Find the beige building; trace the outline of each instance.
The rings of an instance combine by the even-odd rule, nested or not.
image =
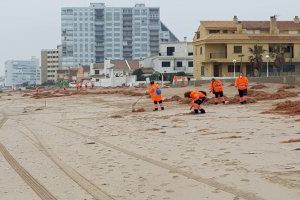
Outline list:
[[[253,74],[253,68],[249,60],[250,55],[249,48],[253,48],[256,45],[264,50],[263,57],[262,75],[266,74],[267,68],[271,76],[277,69],[274,64],[275,49],[284,49],[284,54],[285,60],[284,64],[281,68],[281,72],[287,74],[300,73],[300,27],[299,18],[296,16],[293,21],[277,21],[276,16],[272,16],[269,21],[239,21],[236,15],[232,21],[201,21],[198,29],[195,35],[193,43],[194,49],[194,77],[197,79],[201,79],[201,77],[232,77],[235,68],[236,76],[240,70],[250,76]]]
[[[51,82],[56,82],[57,72],[57,71],[59,67],[59,53],[58,49],[45,49],[41,51],[41,81],[42,83]]]
[[[84,80],[90,80],[90,66],[84,65],[85,66],[81,65],[75,68],[62,69],[58,69],[56,75],[56,80],[66,80],[80,82]]]

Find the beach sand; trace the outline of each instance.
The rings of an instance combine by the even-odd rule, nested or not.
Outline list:
[[[300,128],[299,115],[279,115],[274,113],[262,114],[272,109],[274,104],[288,100],[300,100],[300,96],[285,99],[261,101],[253,104],[241,105],[237,104],[227,105],[205,105],[206,115],[189,115],[189,105],[173,102],[165,103],[166,111],[152,112],[151,100],[144,97],[135,107],[144,108],[145,112],[133,113],[131,105],[140,97],[114,94],[75,95],[56,98],[48,98],[34,99],[16,92],[9,96],[2,93],[0,107],[1,112],[0,149],[0,200],[64,199],[77,200],[89,199],[142,200],[200,200],[204,199],[219,200],[300,200],[300,142],[281,143],[293,139],[300,139]],[[188,87],[163,89],[163,96],[168,97],[176,95],[183,96]],[[268,87],[260,90],[272,93],[282,86],[278,84],[264,84]],[[232,97],[236,94],[236,89],[226,84],[225,95]],[[287,90],[299,93],[300,87]],[[196,88],[207,90],[207,85]],[[145,89],[135,89],[142,93]]]

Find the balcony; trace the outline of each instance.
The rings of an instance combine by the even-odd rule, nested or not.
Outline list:
[[[210,53],[209,56],[210,59],[227,59],[227,57],[226,52],[221,52],[219,53]]]

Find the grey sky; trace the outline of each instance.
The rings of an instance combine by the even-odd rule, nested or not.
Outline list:
[[[146,6],[153,6],[161,8],[161,20],[174,32],[177,37],[181,39],[186,36],[191,40],[194,32],[197,28],[200,20],[231,20],[234,15],[238,16],[240,20],[268,20],[271,15],[278,14],[280,20],[291,20],[296,15],[300,15],[300,0],[232,0],[174,0],[0,0],[0,74],[2,74],[5,60],[12,59],[27,59],[33,56],[40,57],[40,50],[44,48],[55,48],[60,42],[60,10],[62,6],[89,6],[89,2],[104,2],[108,6],[132,6],[136,3],[146,3]]]

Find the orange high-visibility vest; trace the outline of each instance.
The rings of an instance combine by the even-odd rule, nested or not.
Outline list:
[[[204,96],[206,95],[201,92],[196,91],[192,91],[190,95],[190,99],[191,97],[195,102],[197,100],[206,97]]]
[[[215,81],[211,83],[210,87],[210,91],[219,92],[223,92],[223,85],[222,81],[218,80],[215,80]]]
[[[152,101],[161,101],[162,99],[162,95],[158,95],[156,92],[157,89],[160,88],[158,84],[154,84],[150,86],[148,90],[149,95],[150,94]]]
[[[249,82],[247,78],[248,77],[242,76],[237,78],[236,77],[235,86],[240,90],[246,90],[248,88],[248,84]]]

